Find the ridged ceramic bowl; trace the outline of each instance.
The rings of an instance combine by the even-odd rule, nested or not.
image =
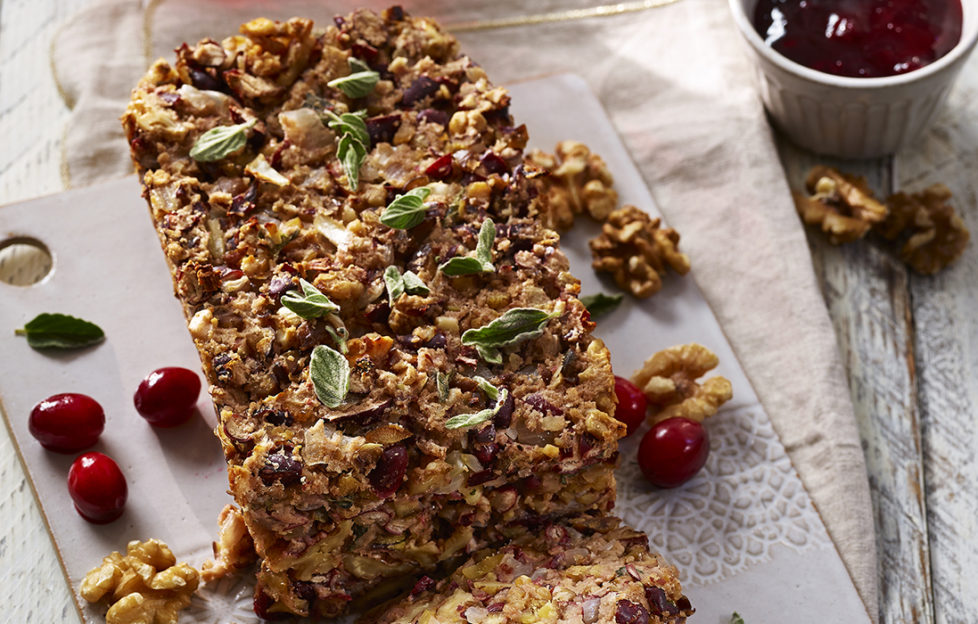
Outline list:
[[[900,75],[876,78],[860,78],[837,76],[810,69],[787,58],[766,45],[751,23],[757,0],[729,0],[734,19],[746,42],[755,64],[759,93],[773,122],[799,145],[821,154],[846,158],[868,158],[891,154],[914,139],[929,123],[946,97],[955,78],[978,40],[978,0],[962,0],[963,24],[961,39],[945,56],[917,70]]]

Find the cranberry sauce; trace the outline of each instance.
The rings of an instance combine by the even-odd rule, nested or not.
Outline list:
[[[960,0],[759,0],[754,13],[754,27],[772,48],[788,58],[805,66],[822,72],[851,77],[882,77],[910,72],[933,62],[948,53],[960,39],[962,27],[962,8]]]

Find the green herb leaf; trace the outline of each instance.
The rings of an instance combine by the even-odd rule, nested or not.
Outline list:
[[[502,347],[509,346],[528,340],[537,338],[542,334],[547,323],[554,317],[543,310],[532,308],[513,308],[488,324],[476,329],[469,329],[462,334],[461,340],[463,345],[475,346],[481,358],[490,363],[500,363],[502,358],[497,349]]]
[[[365,62],[358,58],[350,56],[347,60],[349,68],[351,72],[356,72],[369,71],[372,69]]]
[[[479,386],[486,394],[489,399],[493,401],[497,401],[499,396],[499,389],[484,378],[480,376],[474,376],[473,378]]]
[[[301,292],[293,290],[287,292],[281,298],[281,304],[304,319],[310,319],[322,317],[339,311],[340,307],[332,301],[314,286],[305,280],[300,278]]]
[[[481,226],[478,238],[476,252],[476,257],[485,264],[492,268],[492,251],[494,244],[496,233],[494,222],[487,217]]]
[[[370,144],[370,139],[364,120],[365,112],[337,114],[325,108],[322,112],[329,127],[338,133],[340,137],[337,149],[337,157],[340,161],[348,180],[348,184],[351,190],[356,190],[359,182],[359,170],[365,157]]]
[[[354,113],[345,113],[338,115],[328,109],[323,111],[327,119],[327,126],[343,136],[349,136],[356,142],[360,143],[365,149],[370,143],[370,139],[364,119],[365,114],[362,110]]]
[[[476,346],[476,349],[481,359],[488,363],[495,364],[502,364],[502,357],[501,352],[497,349],[492,347]]]
[[[494,406],[471,414],[460,414],[448,419],[445,423],[446,429],[456,429],[469,427],[483,423],[493,418],[505,402],[509,393],[505,388],[501,389],[497,389],[484,379],[480,377],[475,378],[484,391],[487,390],[483,383],[494,391],[495,397],[490,396],[490,399],[495,401]]]
[[[347,60],[351,73],[350,75],[332,80],[327,83],[327,86],[339,89],[348,97],[355,99],[364,97],[373,91],[379,79],[379,73],[370,69],[366,64],[359,60],[351,57]]]
[[[104,333],[102,329],[93,323],[73,316],[57,313],[42,313],[27,323],[23,328],[15,330],[15,334],[25,336],[29,346],[36,349],[72,349],[85,347],[99,343],[104,340]]]
[[[455,256],[438,267],[445,275],[455,276],[481,273],[494,272],[495,268],[492,262],[492,250],[494,243],[496,231],[493,221],[487,218],[483,223],[479,233],[474,257],[468,256]]]
[[[436,373],[436,385],[441,402],[446,402],[449,397],[451,376],[440,371]]]
[[[332,338],[335,341],[340,352],[345,355],[348,351],[347,346],[347,341],[349,334],[348,330],[342,325],[335,328],[326,325],[326,330]]]
[[[430,294],[430,288],[414,273],[408,270],[402,277],[404,284],[404,292],[411,295],[425,296]]]
[[[416,295],[426,295],[430,294],[430,290],[417,275],[410,271],[402,275],[396,266],[391,265],[386,269],[383,276],[386,286],[388,292],[390,305],[393,306],[396,300],[404,293]]]
[[[455,256],[438,267],[443,273],[449,276],[455,276],[475,274],[494,271],[494,267],[490,265],[488,269],[484,263],[476,258],[472,257]]]
[[[580,300],[589,312],[593,320],[594,319],[614,311],[621,303],[623,299],[623,294],[608,295],[600,292],[596,294],[580,297]]]
[[[350,374],[349,364],[345,357],[337,351],[325,345],[318,345],[313,350],[310,363],[310,376],[318,399],[326,406],[332,408],[338,407],[346,397],[349,388]]]
[[[366,155],[366,151],[363,145],[357,141],[353,140],[350,135],[344,135],[339,141],[337,153],[347,177],[350,188],[355,190],[358,186],[359,180],[359,170]]]
[[[744,619],[736,612],[734,612],[731,617],[730,624],[745,624]]]
[[[399,296],[405,292],[403,277],[397,267],[392,265],[385,270],[383,277],[388,293],[390,305],[393,307],[395,301]]]
[[[423,221],[427,210],[423,203],[432,191],[426,187],[418,187],[396,197],[385,209],[380,217],[381,223],[395,229],[409,229],[415,227]]]
[[[192,158],[200,162],[211,162],[219,160],[237,151],[245,145],[247,138],[247,130],[256,125],[257,119],[229,126],[220,126],[210,129],[198,138],[189,153]]]

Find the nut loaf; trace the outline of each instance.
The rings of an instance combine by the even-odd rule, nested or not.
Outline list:
[[[422,574],[450,566],[471,552],[503,538],[500,527],[527,526],[567,515],[606,513],[614,504],[617,440],[625,430],[613,417],[615,403],[609,353],[597,339],[556,234],[534,219],[532,171],[522,164],[527,129],[513,124],[506,95],[434,22],[392,8],[381,14],[360,10],[317,32],[309,20],[252,20],[236,36],[179,47],[176,62],[157,61],[137,86],[122,121],[160,240],[219,414],[218,434],[227,460],[230,487],[261,560],[255,603],[258,614],[337,615],[410,587]],[[528,308],[547,313],[544,327],[494,349],[462,342],[462,333],[485,326],[511,310]],[[340,402],[322,400],[310,371],[313,351],[322,345],[345,356],[349,384]],[[337,115],[361,111],[369,137],[353,181],[342,156],[343,131],[328,122]],[[410,228],[389,228],[379,218],[396,196],[424,187],[424,218]],[[452,277],[439,267],[451,257],[472,255],[489,220],[496,231],[488,246],[491,271]],[[351,97],[328,83],[366,65],[380,77],[366,97]],[[336,306],[329,314],[305,316],[283,304],[283,297],[302,296],[304,284]],[[205,132],[220,127],[241,135],[226,154],[191,157]],[[423,281],[424,290],[389,293],[383,276],[392,266]]]

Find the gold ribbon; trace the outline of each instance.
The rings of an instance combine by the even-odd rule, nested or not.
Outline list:
[[[495,29],[583,19],[595,17],[605,17],[641,11],[665,6],[676,3],[681,0],[637,0],[639,1],[626,2],[579,9],[573,9],[521,16],[516,16],[485,20],[467,21],[444,25],[445,30],[455,33]]]

